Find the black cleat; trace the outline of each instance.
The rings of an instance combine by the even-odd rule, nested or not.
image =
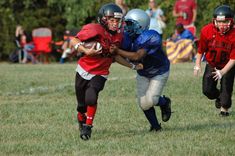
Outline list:
[[[218,97],[215,101],[215,107],[218,109],[222,108],[221,107],[220,99]]]
[[[162,130],[161,123],[159,126],[155,128],[151,126],[149,132],[160,132]]]
[[[82,121],[78,121],[79,127],[80,132],[83,126],[83,124],[87,123],[84,121],[86,120]]]
[[[81,129],[80,132],[80,138],[83,140],[89,140],[90,139],[92,130],[91,130],[93,126],[91,125],[83,124]]]
[[[225,117],[229,116],[229,112],[225,112],[221,111],[220,114],[220,116]]]
[[[170,119],[172,111],[171,113],[171,102],[170,98],[164,96],[164,98],[165,98],[167,102],[166,101],[166,105],[160,106],[161,111],[162,121],[166,122]]]

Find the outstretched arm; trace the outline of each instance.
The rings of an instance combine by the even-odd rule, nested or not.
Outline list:
[[[137,61],[144,57],[146,55],[146,51],[144,49],[140,49],[136,52],[131,52],[120,49],[117,49],[117,54],[118,54],[124,57],[134,61]]]
[[[139,64],[135,65],[129,62],[121,56],[119,55],[115,55],[115,61],[120,64],[129,68],[133,69],[134,70],[138,70],[143,69],[143,65],[141,64]]]

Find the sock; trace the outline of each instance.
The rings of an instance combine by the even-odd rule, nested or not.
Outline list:
[[[77,117],[77,118],[79,122],[84,121],[86,121],[86,117],[85,113],[78,112]]]
[[[157,106],[162,106],[166,104],[166,99],[164,97],[160,96],[159,98],[159,102],[158,102]]]
[[[86,124],[88,125],[92,125],[96,111],[97,107],[97,103],[96,105],[88,105],[87,108],[87,117]]]
[[[157,119],[154,107],[152,107],[148,110],[143,111],[146,117],[153,128],[158,128],[160,126]]]

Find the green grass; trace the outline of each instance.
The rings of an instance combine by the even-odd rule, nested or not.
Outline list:
[[[163,131],[159,133],[152,133],[148,132],[149,126],[142,112],[137,106],[136,100],[135,77],[135,72],[119,65],[115,64],[112,65],[110,79],[106,84],[105,89],[101,92],[91,140],[87,141],[82,141],[79,137],[79,132],[76,120],[76,100],[74,92],[74,81],[76,64],[70,64],[30,65],[10,64],[2,63],[0,66],[0,155],[79,155],[113,155],[135,156],[152,155],[212,155],[235,155],[235,113],[231,110],[231,116],[223,118],[218,115],[219,111],[214,106],[214,102],[207,99],[201,92],[201,77],[194,77],[192,69],[195,64],[189,63],[172,65],[169,80],[163,94],[171,97],[173,113],[171,120],[166,123],[162,123]],[[159,108],[156,107],[158,118],[161,120]]]

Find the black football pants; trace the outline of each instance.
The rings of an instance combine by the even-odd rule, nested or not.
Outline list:
[[[235,66],[227,73],[223,76],[220,82],[220,89],[217,88],[217,85],[218,81],[215,81],[213,78],[212,72],[216,70],[208,64],[207,63],[203,77],[202,87],[203,89],[203,94],[209,98],[210,99],[214,99],[219,98],[222,107],[227,109],[231,107],[232,102],[231,99],[233,90],[234,78],[235,70]]]
[[[75,84],[75,89],[77,101],[77,111],[83,113],[87,112],[86,111],[86,106],[89,105],[93,105],[97,104],[98,96],[99,92],[103,90],[106,80],[104,77],[98,75],[93,77],[91,80],[86,80],[81,77],[78,73],[76,73]]]

